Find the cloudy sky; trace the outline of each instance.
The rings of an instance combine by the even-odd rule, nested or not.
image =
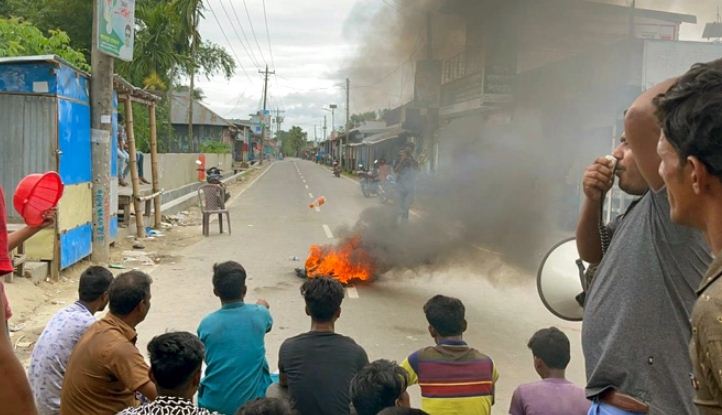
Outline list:
[[[322,126],[324,113],[328,115],[328,129],[331,129],[331,113],[321,109],[331,103],[340,105],[336,112],[336,126],[344,124],[345,93],[337,71],[344,61],[354,55],[359,39],[348,27],[353,24],[349,18],[360,13],[373,12],[384,5],[381,0],[369,1],[347,0],[320,1],[312,0],[265,0],[271,46],[269,52],[263,9],[263,0],[245,0],[245,7],[243,0],[206,0],[205,19],[200,26],[201,36],[226,48],[245,67],[245,72],[239,67],[234,77],[228,81],[219,76],[211,79],[200,78],[197,83],[204,91],[206,104],[222,116],[247,119],[249,114],[260,109],[264,77],[258,73],[266,64],[277,73],[269,79],[268,108],[285,110],[284,130],[293,125],[300,125],[313,137],[314,124]]]
[[[257,72],[267,64],[277,73],[269,79],[268,109],[285,111],[284,129],[297,124],[309,133],[309,138],[314,138],[314,125],[318,125],[320,137],[324,114],[328,116],[328,129],[331,129],[331,114],[322,108],[333,102],[339,106],[336,112],[336,127],[344,124],[345,104],[342,69],[346,63],[358,55],[367,25],[378,14],[400,13],[399,4],[412,5],[423,0],[265,0],[266,13],[269,31],[267,35],[264,17],[264,0],[221,0],[206,0],[205,20],[201,22],[200,30],[203,37],[224,47],[241,63],[245,71],[239,67],[233,79],[227,80],[220,77],[198,79],[197,84],[204,91],[206,104],[221,115],[230,118],[246,118],[261,107],[263,76]],[[377,96],[385,97],[374,108],[393,107],[405,102],[411,93],[413,61],[409,56],[389,56],[385,66],[379,68],[379,77],[383,77],[389,67],[396,68],[392,78],[371,88],[378,88]],[[654,8],[700,15],[700,25],[683,25],[682,37],[698,40],[704,22],[714,17],[717,0],[637,0],[637,7]],[[397,90],[389,90],[388,84],[408,84]],[[354,108],[354,91],[352,87],[352,113],[370,108]],[[627,4],[629,0],[606,0],[615,3]]]

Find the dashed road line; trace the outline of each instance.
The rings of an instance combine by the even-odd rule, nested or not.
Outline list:
[[[308,189],[309,189],[309,187],[306,183],[305,188]]]
[[[308,193],[309,198],[313,199],[313,197],[314,197],[312,193]]]
[[[357,291],[356,287],[352,286],[347,286],[346,289],[346,293],[349,298],[354,299],[358,299],[359,297],[358,291]]]
[[[315,211],[319,213],[321,212],[320,208],[317,206],[313,208],[315,209]]]
[[[330,228],[327,224],[323,224],[322,227],[327,237],[327,238],[332,239],[334,238],[334,236]]]

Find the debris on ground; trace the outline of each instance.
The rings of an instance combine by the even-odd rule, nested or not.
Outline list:
[[[122,255],[123,257],[123,265],[127,267],[133,265],[138,266],[142,265],[147,266],[153,266],[159,261],[154,252],[145,252],[131,251],[123,251]]]
[[[295,262],[300,260],[299,257],[295,256],[293,256],[289,257],[290,262],[291,261],[294,261]]]
[[[132,248],[135,249],[145,249],[145,245],[138,241],[137,241],[133,243]]]
[[[194,226],[199,224],[198,219],[193,217],[189,211],[181,211],[176,214],[172,215],[164,215],[161,221],[172,226]]]

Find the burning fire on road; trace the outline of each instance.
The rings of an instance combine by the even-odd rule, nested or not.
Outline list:
[[[367,250],[363,248],[360,236],[352,236],[345,239],[338,245],[312,245],[307,259],[305,263],[305,269],[297,268],[296,271],[299,277],[306,278],[313,278],[325,276],[334,278],[344,285],[361,281],[372,281],[377,268],[374,260]]]

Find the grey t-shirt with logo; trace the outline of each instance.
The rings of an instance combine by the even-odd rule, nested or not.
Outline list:
[[[585,306],[582,339],[587,375],[586,397],[592,398],[608,388],[633,396],[649,404],[651,414],[679,415],[696,414],[692,400],[693,392],[689,376],[691,368],[688,352],[690,333],[689,315],[696,298],[695,290],[712,259],[701,232],[671,223],[666,188],[656,192],[650,191],[624,217],[616,227],[610,246],[598,269]]]

